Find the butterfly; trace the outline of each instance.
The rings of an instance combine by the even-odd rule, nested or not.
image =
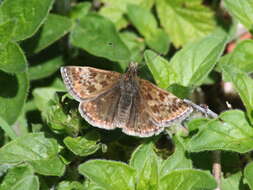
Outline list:
[[[82,117],[91,125],[97,127],[110,130],[117,128],[121,128],[123,132],[129,135],[141,137],[149,137],[153,135],[158,135],[166,127],[176,122],[180,122],[188,117],[193,110],[192,107],[171,93],[164,90],[158,87],[146,80],[142,79],[137,76],[137,63],[131,62],[127,71],[123,75],[117,72],[98,69],[90,67],[70,66],[61,67],[61,75],[68,91],[79,103],[79,111]]]

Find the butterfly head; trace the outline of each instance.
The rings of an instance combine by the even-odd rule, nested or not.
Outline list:
[[[131,62],[129,65],[129,66],[125,74],[126,79],[131,79],[129,80],[134,79],[137,77],[137,73],[138,63],[136,62]]]

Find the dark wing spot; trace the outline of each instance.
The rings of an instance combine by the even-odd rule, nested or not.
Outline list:
[[[147,97],[149,100],[153,100],[153,98],[148,92]]]
[[[91,93],[93,92],[96,91],[96,88],[92,85],[93,86],[90,86],[86,89]]]
[[[99,83],[103,86],[107,86],[108,84],[108,82],[106,81],[102,81]]]
[[[154,113],[158,113],[159,111],[159,107],[156,105],[152,106],[151,108]]]
[[[90,77],[93,78],[95,78],[97,75],[97,73],[93,72],[94,73],[90,73]]]
[[[165,98],[164,94],[160,92],[159,95],[161,101],[164,101],[165,99]]]

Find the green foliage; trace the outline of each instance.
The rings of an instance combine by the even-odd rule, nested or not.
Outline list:
[[[222,179],[221,184],[222,190],[246,190],[253,189],[253,166],[252,162],[253,138],[253,81],[252,77],[253,67],[253,41],[249,39],[240,41],[235,31],[238,21],[248,30],[252,31],[253,0],[223,0],[225,9],[219,8],[219,0],[103,0],[99,1],[69,0],[43,0],[1,0],[0,5],[0,135],[0,190],[37,190],[41,189],[74,190],[197,190],[214,190],[217,184],[212,174],[212,152],[219,150],[221,154]],[[171,126],[175,131],[170,137],[165,133],[148,139],[128,136],[122,133],[121,129],[108,131],[90,126],[78,113],[78,103],[67,93],[59,72],[60,66],[67,65],[89,66],[102,69],[124,72],[131,60],[139,63],[139,76],[156,83],[159,87],[169,91],[182,98],[192,98],[195,102],[204,103],[219,112],[219,117],[211,119],[205,117],[189,118],[184,123],[185,128],[178,130],[178,126]],[[227,44],[231,43],[231,39],[238,41],[232,53],[225,50]],[[226,95],[225,88],[233,84],[232,92]],[[231,104],[231,110],[226,110],[226,102]],[[182,131],[187,127],[188,133],[183,135]],[[231,15],[231,20],[227,21],[227,13]]]
[[[3,190],[17,189],[24,190],[35,190],[39,189],[39,181],[37,176],[35,174],[34,176],[34,171],[30,166],[26,165],[23,164],[14,168],[11,168],[8,173],[4,178],[3,182],[1,183],[0,188]]]
[[[224,150],[235,151],[240,153],[244,153],[249,151],[253,149],[252,139],[253,135],[253,130],[243,112],[238,110],[231,110],[220,114],[219,118],[222,120],[220,121],[216,119],[203,123],[198,127],[200,128],[197,134],[189,141],[188,145],[188,149],[192,152],[197,152],[207,150],[219,150],[217,149]],[[194,120],[190,122],[195,122]]]
[[[202,37],[214,30],[215,26],[215,20],[212,11],[206,7],[201,4],[201,0],[192,1],[188,2],[188,1],[161,0],[157,0],[156,9],[162,25],[172,41],[176,47],[184,45],[187,43]]]
[[[93,13],[84,16],[80,18],[79,23],[80,24],[76,24],[71,35],[71,42],[73,45],[81,48],[92,54],[106,58],[107,58],[113,61],[127,61],[130,55],[129,50],[119,37],[119,33],[117,32],[115,27],[111,21],[97,14]],[[85,38],[82,37],[85,36]]]
[[[252,162],[250,163],[245,167],[244,174],[247,182],[251,189],[253,188],[253,183],[252,179],[253,173],[253,163]]]

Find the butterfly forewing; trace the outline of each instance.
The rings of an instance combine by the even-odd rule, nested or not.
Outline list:
[[[68,66],[66,67],[61,67],[61,71],[62,77],[66,86],[71,94],[76,100],[81,101],[94,98],[99,95],[112,88],[116,84],[119,79],[121,75],[121,74],[116,72],[97,69],[90,67]]]
[[[159,88],[150,82],[142,79],[138,79],[140,80],[139,85],[140,83],[140,87],[139,87],[142,98],[145,102],[144,104],[146,109],[150,116],[157,125],[163,127],[170,125],[171,123],[181,121],[188,117],[191,112],[193,111],[192,107],[191,107],[185,103],[183,101],[172,94],[164,90]]]
[[[114,124],[115,115],[117,114],[117,110],[118,104],[120,97],[119,88],[120,87],[116,86],[115,87],[104,93],[100,95],[96,98],[90,101],[80,103],[79,107],[79,111],[84,118],[91,124],[94,126],[107,129],[114,129],[116,126]]]

